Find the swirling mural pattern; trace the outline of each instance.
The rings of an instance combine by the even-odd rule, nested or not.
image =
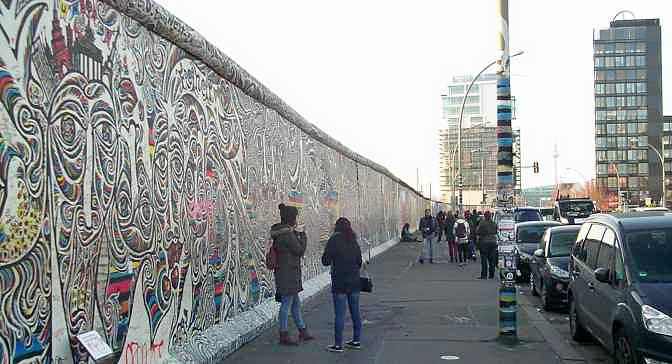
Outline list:
[[[124,3],[127,10],[119,13],[120,1],[91,0],[1,0],[0,13],[0,199],[0,363],[87,362],[87,355],[74,336],[96,329],[124,361],[140,357],[160,362],[161,350],[170,350],[194,335],[274,296],[273,277],[263,265],[269,226],[278,220],[276,204],[283,202],[300,206],[310,242],[303,264],[305,280],[324,272],[318,260],[335,219],[345,215],[353,221],[365,246],[373,246],[394,237],[404,221],[417,221],[426,201],[379,166],[351,152],[307,122],[202,38],[150,1]],[[128,16],[139,7],[168,23],[156,24],[157,29],[171,28],[177,35],[169,37]],[[212,55],[196,59],[188,48],[199,46]]]

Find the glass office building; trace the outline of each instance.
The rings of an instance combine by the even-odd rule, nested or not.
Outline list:
[[[624,204],[640,205],[647,197],[659,202],[662,194],[660,159],[654,149],[661,151],[662,110],[661,31],[658,19],[612,20],[609,28],[596,30],[593,37],[594,53],[595,135],[597,188],[615,196],[621,190]]]

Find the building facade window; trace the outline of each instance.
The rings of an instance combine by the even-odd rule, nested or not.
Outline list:
[[[626,66],[629,67],[635,67],[636,63],[635,56],[626,56]]]
[[[456,85],[454,86],[449,86],[448,89],[450,95],[457,95],[464,94],[465,90],[465,89],[464,85]]]
[[[626,134],[626,124],[622,123],[616,124],[617,126],[617,134]]]
[[[646,93],[647,91],[647,84],[644,82],[640,82],[638,83],[637,84],[637,93]]]
[[[638,137],[639,147],[648,147],[648,136],[644,135],[645,136],[640,136]]]
[[[638,163],[639,167],[638,170],[639,174],[648,174],[648,163]]]
[[[642,53],[647,51],[647,44],[644,42],[637,42],[636,45],[636,52],[641,53]]]

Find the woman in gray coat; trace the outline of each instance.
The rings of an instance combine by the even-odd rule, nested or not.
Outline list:
[[[281,222],[272,226],[270,233],[277,251],[278,267],[274,272],[276,288],[276,295],[281,303],[279,313],[280,345],[297,345],[298,343],[289,336],[288,327],[288,317],[290,309],[296,326],[299,331],[299,339],[305,341],[311,340],[315,337],[310,335],[306,328],[301,312],[301,302],[298,293],[302,291],[301,260],[306,250],[307,238],[302,226],[297,226],[297,218],[298,212],[297,208],[280,204],[279,206]]]

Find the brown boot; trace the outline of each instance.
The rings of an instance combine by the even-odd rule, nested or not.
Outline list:
[[[304,329],[299,329],[299,340],[303,341],[307,341],[314,340],[315,338],[315,337],[311,335],[307,329],[308,328],[302,328]]]
[[[294,346],[298,345],[298,341],[293,340],[287,331],[280,331],[280,337],[279,344],[281,345]]]

